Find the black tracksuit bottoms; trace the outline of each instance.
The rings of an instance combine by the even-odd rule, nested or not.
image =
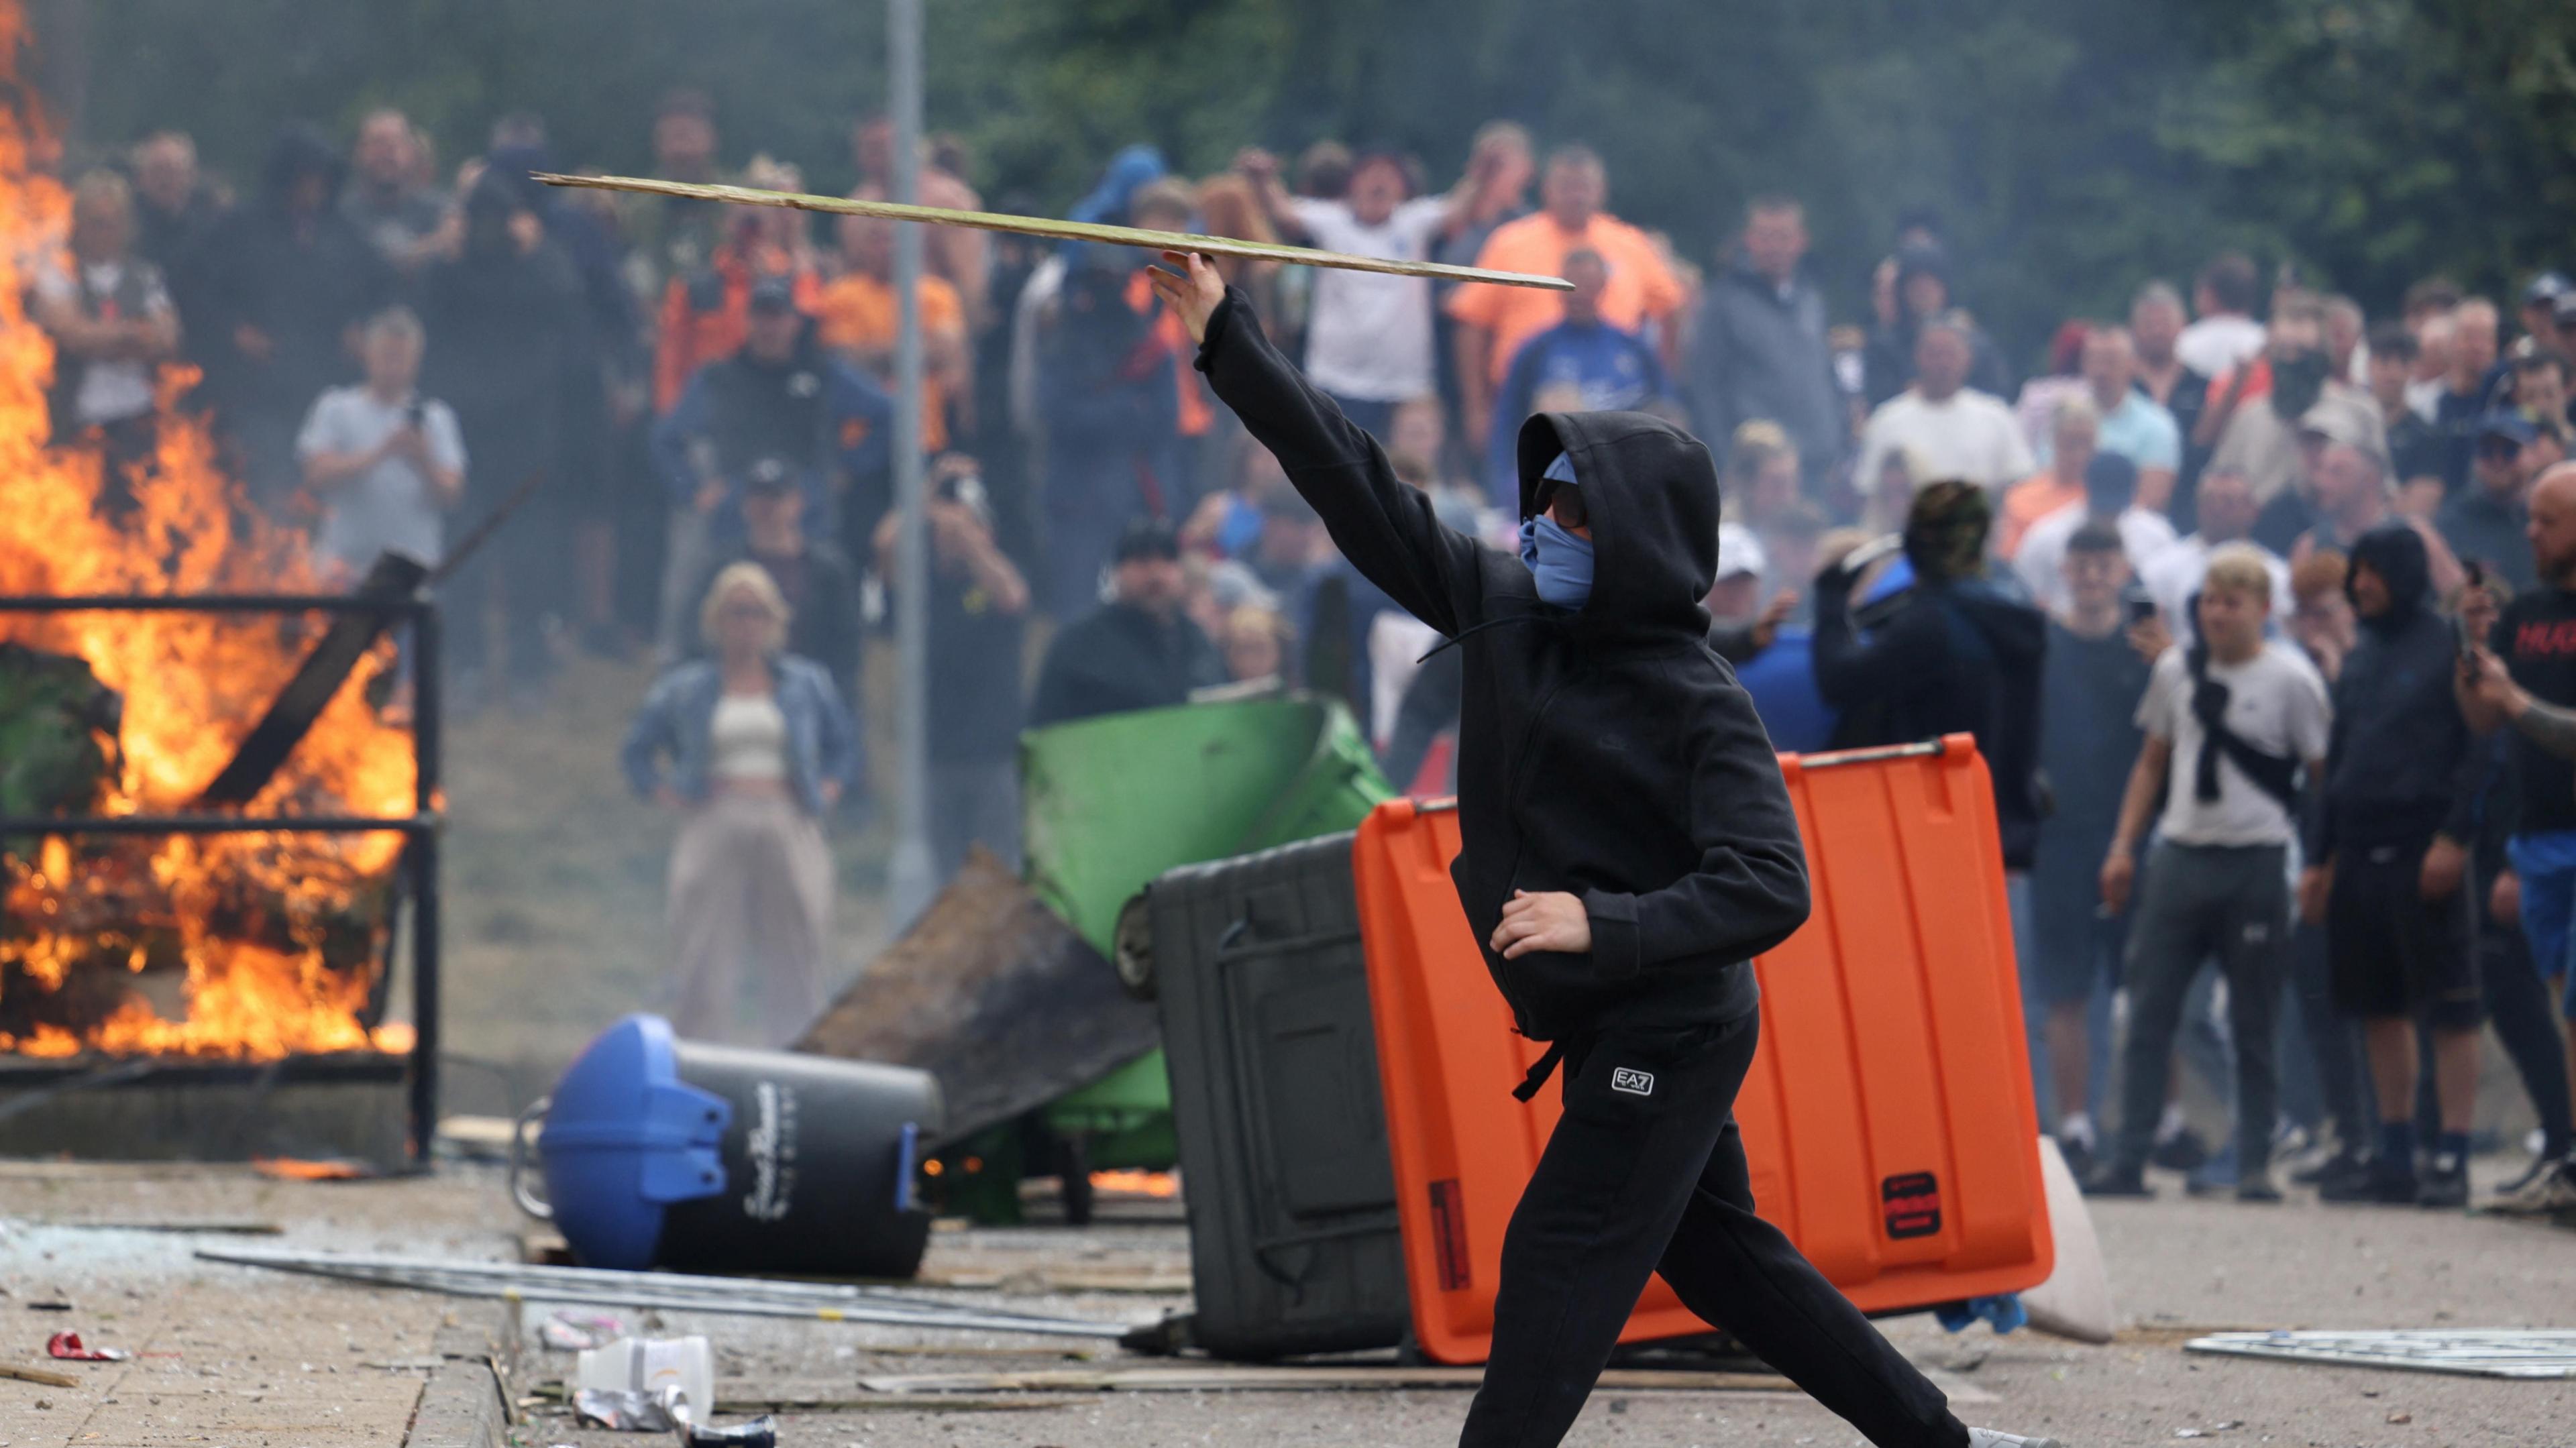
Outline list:
[[[1578,1415],[1652,1273],[1659,1270],[1690,1311],[1727,1332],[1878,1445],[1965,1445],[1968,1433],[1936,1389],[1773,1226],[1756,1216],[1744,1148],[1731,1108],[1756,1050],[1758,1014],[1680,1032],[1620,1029],[1563,1044],[1563,1114],[1511,1219],[1504,1242],[1491,1356],[1460,1441],[1467,1448],[1558,1445]]]

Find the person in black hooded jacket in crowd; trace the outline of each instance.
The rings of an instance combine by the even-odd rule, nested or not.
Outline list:
[[[2370,1172],[2323,1184],[2325,1199],[2462,1207],[2468,1200],[2467,1149],[2474,1105],[2483,999],[2476,968],[2474,889],[2468,870],[2484,763],[2452,692],[2457,655],[2452,628],[2431,608],[2428,551],[2417,530],[2400,521],[2370,529],[2354,543],[2346,588],[2360,623],[2359,640],[2337,676],[2322,809],[2312,822],[2301,892],[2303,913],[2327,927],[2335,1006],[2361,1023],[2380,1124],[2379,1152]],[[2419,1174],[2415,1120],[2418,1019],[2429,1028],[2441,1121]]]
[[[1984,576],[1985,541],[1991,515],[1985,492],[1969,483],[1930,483],[1915,496],[1903,534],[1903,550],[1915,580],[1880,623],[1864,632],[1855,621],[1849,599],[1856,576],[1847,559],[1816,579],[1813,651],[1818,690],[1842,716],[1833,744],[1845,748],[1914,742],[1963,731],[1973,735],[1990,769],[2004,859],[2010,871],[2027,871],[2038,832],[2037,771],[2040,728],[2040,667],[2046,640],[2046,618],[2037,608]]]
[[[464,232],[458,255],[432,264],[422,281],[428,347],[423,374],[432,393],[453,405],[475,462],[462,512],[469,521],[488,515],[535,478],[539,488],[449,584],[451,665],[468,687],[468,707],[486,690],[506,687],[516,707],[530,707],[551,671],[545,620],[571,615],[571,500],[566,483],[564,419],[572,383],[590,352],[584,296],[574,264],[509,178],[488,170],[463,200]],[[503,657],[488,676],[486,613],[497,604],[504,618]]]
[[[307,407],[325,388],[352,379],[358,370],[352,345],[360,322],[393,300],[394,277],[370,242],[335,206],[346,168],[337,150],[308,126],[282,130],[267,156],[259,200],[224,216],[206,235],[189,270],[192,283],[179,292],[189,352],[205,369],[201,395],[215,407],[221,428],[237,450],[251,500],[274,513],[301,482],[294,437]]]
[[[1560,1065],[1565,1108],[1506,1232],[1488,1368],[1461,1437],[1464,1444],[1557,1444],[1578,1414],[1649,1276],[1658,1269],[1688,1307],[1738,1338],[1880,1445],[2024,1443],[1963,1427],[1929,1383],[1754,1209],[1743,1146],[1730,1110],[1755,1049],[1757,988],[1748,960],[1792,935],[1811,908],[1799,832],[1771,746],[1747,696],[1707,642],[1719,509],[1714,463],[1696,438],[1645,413],[1546,413],[1525,422],[1518,441],[1522,554],[1517,560],[1440,525],[1428,496],[1398,479],[1385,452],[1277,352],[1242,294],[1227,289],[1206,257],[1168,254],[1152,280],[1200,344],[1197,364],[1254,437],[1273,452],[1356,568],[1463,654],[1457,797],[1463,850],[1450,871],[1493,976],[1522,1033],[1550,1044],[1517,1093],[1527,1100]]]

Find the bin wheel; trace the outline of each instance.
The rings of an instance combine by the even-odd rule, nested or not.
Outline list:
[[[1095,1199],[1090,1173],[1087,1140],[1082,1133],[1069,1133],[1059,1138],[1056,1147],[1056,1161],[1060,1195],[1067,1224],[1074,1226],[1086,1226],[1093,1220]]]
[[[1145,893],[1140,892],[1124,903],[1113,931],[1113,964],[1121,986],[1132,999],[1149,1002],[1158,999],[1158,988],[1154,965],[1151,921]]]

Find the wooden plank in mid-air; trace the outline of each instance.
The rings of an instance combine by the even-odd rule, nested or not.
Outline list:
[[[684,183],[645,178],[534,173],[532,178],[549,185],[666,195],[679,198],[863,216],[1129,246],[1466,282],[1479,282],[1554,290],[1572,290],[1572,284],[1562,278],[1458,265],[1373,258],[1313,248],[1139,228],[709,184]]]

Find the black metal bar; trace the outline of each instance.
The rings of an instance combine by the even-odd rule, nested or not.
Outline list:
[[[32,613],[77,611],[255,613],[289,613],[313,611],[342,613],[426,611],[431,605],[415,598],[373,598],[352,594],[200,594],[196,595],[92,595],[20,596],[0,595],[0,613]]]
[[[0,817],[0,835],[201,835],[247,833],[368,833],[380,831],[401,831],[419,837],[436,829],[444,822],[432,812],[411,816],[242,816],[215,814]]]
[[[439,851],[436,830],[426,830],[409,837],[406,850],[413,875],[413,1022],[415,1034],[410,1060],[407,1104],[408,1140],[414,1166],[426,1166],[431,1159],[437,1118],[440,1037],[440,910]],[[414,680],[413,727],[416,811],[422,818],[435,818],[440,781],[442,644],[440,615],[431,607],[412,619],[412,657]]]

